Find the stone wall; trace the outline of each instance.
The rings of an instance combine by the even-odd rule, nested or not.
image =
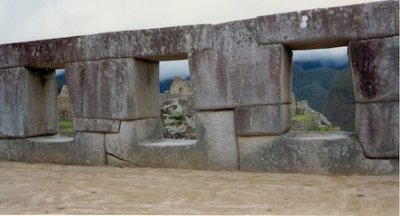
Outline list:
[[[198,25],[134,31],[128,31],[10,44],[0,45],[0,159],[37,162],[48,162],[70,164],[147,166],[204,169],[337,174],[381,174],[398,172],[398,70],[399,66],[398,41],[398,3],[393,0],[373,3],[272,15],[214,25]],[[292,49],[329,48],[348,44],[357,104],[356,133],[310,134],[299,134],[290,131],[291,67]],[[159,61],[188,58],[194,93],[194,107],[196,114],[197,140],[177,140],[163,139],[161,127],[158,91]],[[56,90],[54,77],[56,68],[65,68],[70,91],[75,131],[75,138],[71,140],[54,136],[57,132]]]

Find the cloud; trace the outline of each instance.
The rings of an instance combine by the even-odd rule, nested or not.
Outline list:
[[[345,63],[348,61],[347,46],[343,47],[339,47],[326,49],[302,50],[293,51],[293,61],[314,61],[318,60],[326,62],[331,62],[337,65],[340,65]]]
[[[190,76],[189,69],[188,60],[180,60],[178,61],[166,61],[160,62],[160,81],[162,81],[166,79],[170,79],[176,77],[174,76],[179,76],[183,78],[188,77]]]

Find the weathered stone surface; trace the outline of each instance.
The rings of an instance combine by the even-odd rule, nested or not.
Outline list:
[[[349,133],[340,132],[318,133],[297,133],[291,132],[279,137],[275,136],[242,137],[238,137],[240,160],[240,166],[242,171],[259,171],[287,173],[327,174],[359,174],[366,175],[389,174],[398,173],[398,160],[384,160],[368,159],[364,157],[361,146],[353,136]]]
[[[170,139],[160,139],[146,142],[142,142],[138,145],[138,149],[135,153],[134,160],[134,164],[144,166],[156,167],[173,168],[179,168],[192,169],[203,168],[205,163],[203,155],[201,149],[196,140]]]
[[[187,54],[191,50],[199,50],[212,48],[211,25],[194,25],[192,26],[182,26],[156,29],[152,29],[133,31],[124,31],[82,36],[19,43],[0,45],[0,68],[23,66],[31,66],[49,68],[62,68],[66,62],[87,61],[105,59],[133,57],[137,57],[154,60],[185,59]]]
[[[257,44],[256,39],[255,20],[245,20],[243,21],[222,24],[213,26],[213,31],[214,45],[212,50],[195,51],[189,55],[189,62],[191,74],[191,78],[194,88],[194,106],[196,110],[226,109],[241,105],[260,105],[282,103],[290,103],[291,82],[290,71],[291,53],[286,50],[283,45],[277,45],[261,46]]]
[[[107,153],[112,155],[123,160],[130,161],[135,161],[134,154],[137,150],[137,147],[140,142],[155,140],[162,138],[162,133],[161,122],[159,118],[153,118],[149,119],[145,119],[133,121],[121,121],[120,129],[118,134],[105,134],[105,144]]]
[[[278,135],[283,133],[289,130],[291,126],[290,104],[280,104],[276,105],[267,105],[259,106],[241,107],[235,108],[235,120],[236,134],[241,136],[260,135]]]
[[[57,124],[56,87],[55,74],[54,70],[31,69],[20,67],[19,68],[1,69],[0,72],[0,138],[12,138],[54,134],[57,133]]]
[[[127,161],[122,160],[113,156],[109,154],[107,154],[107,165],[111,166],[120,167],[136,167],[138,166],[134,164]]]
[[[398,101],[399,97],[399,36],[386,38],[358,41],[354,41],[349,44],[349,50],[352,72],[354,88],[355,98],[357,102],[366,102],[389,101]]]
[[[114,133],[119,133],[120,121],[111,119],[96,119],[78,118],[74,118],[73,121],[74,125],[74,129],[75,131],[88,132],[95,132]]]
[[[399,34],[398,23],[398,2],[394,1],[385,1],[381,2],[322,9],[318,9],[287,13],[257,17],[257,39],[260,44],[275,44],[280,43],[288,46],[292,49],[326,48],[347,45],[349,41],[393,36]]]
[[[234,111],[218,111],[212,112],[196,112],[196,118],[198,145],[202,146],[205,156],[206,169],[225,170],[235,170],[239,168],[238,159],[238,152],[234,124]]]
[[[105,135],[101,133],[76,132],[75,134],[74,141],[72,157],[73,164],[82,165],[106,165],[106,157],[105,144],[104,146],[105,138],[104,140]]]
[[[355,127],[358,138],[363,148],[365,156],[371,158],[397,158],[399,155],[399,106],[398,102],[385,102],[381,103],[356,103],[356,114]]]
[[[68,137],[64,137],[57,135],[50,136],[45,136],[22,139],[0,139],[0,160],[17,161],[35,163],[46,163],[69,164],[74,164],[72,159],[74,143],[73,138]]]
[[[127,59],[115,59],[109,60],[71,63],[66,64],[66,75],[70,88],[70,94],[73,107],[73,116],[83,118],[105,118],[125,120],[131,120],[140,118],[159,117],[159,103],[158,96],[159,92],[158,69],[158,63],[143,60]]]

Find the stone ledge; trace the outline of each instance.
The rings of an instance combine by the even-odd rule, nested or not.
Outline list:
[[[212,48],[211,30],[211,25],[191,25],[187,26],[182,26],[154,29],[115,32],[73,37],[45,40],[0,45],[0,68],[5,68],[23,66],[30,66],[48,68],[63,68],[65,63],[80,61],[85,61],[116,58],[131,58],[135,57],[153,60],[172,60],[185,59],[188,52],[192,50],[200,50]]]
[[[261,44],[274,44],[278,43],[286,45],[292,49],[308,49],[327,48],[347,45],[349,41],[376,38],[387,37],[399,35],[398,22],[399,18],[398,5],[398,1],[385,1],[380,2],[329,8],[308,10],[297,12],[286,13],[257,17],[257,41]]]
[[[240,166],[242,171],[259,171],[268,172],[291,173],[321,174],[344,175],[356,174],[361,175],[368,175],[391,174],[398,173],[398,160],[375,160],[365,158],[361,146],[351,133],[340,132],[320,133],[299,133],[291,132],[282,136],[246,137],[238,137],[240,160]]]

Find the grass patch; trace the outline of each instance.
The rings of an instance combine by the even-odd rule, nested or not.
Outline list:
[[[73,124],[73,120],[71,119],[59,119],[58,122],[59,129],[59,133],[68,136],[73,136],[75,131],[74,132]]]
[[[308,115],[294,115],[293,117],[292,115],[292,120],[299,121],[307,121],[312,120],[312,116]]]

